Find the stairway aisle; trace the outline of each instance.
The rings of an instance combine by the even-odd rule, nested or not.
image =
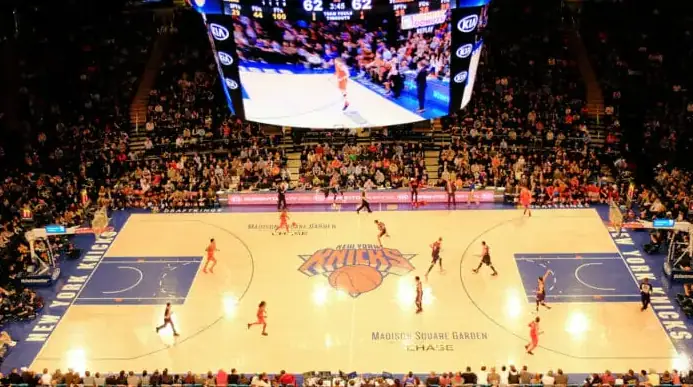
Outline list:
[[[157,76],[163,61],[171,35],[167,34],[160,34],[155,42],[145,69],[141,76],[139,85],[130,107],[130,121],[131,123],[129,145],[131,150],[139,153],[144,151],[145,131],[145,127],[147,120],[147,112],[149,101],[149,95],[155,84]]]
[[[568,40],[570,49],[577,63],[586,88],[587,96],[587,104],[589,121],[588,126],[592,144],[598,147],[603,147],[605,141],[606,133],[605,127],[600,123],[600,119],[604,114],[604,101],[603,92],[597,76],[590,61],[588,51],[581,37],[577,31],[571,29],[566,31],[566,36]]]

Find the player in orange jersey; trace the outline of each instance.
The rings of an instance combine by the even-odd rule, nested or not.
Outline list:
[[[533,351],[538,345],[538,336],[544,332],[539,332],[539,326],[540,318],[536,317],[534,321],[530,322],[529,326],[530,328],[530,343],[524,346],[528,354],[533,355]]]
[[[280,214],[280,223],[278,227],[277,226],[276,231],[279,231],[283,229],[288,233],[290,231],[288,223],[289,218],[288,213],[286,209],[283,209]]]
[[[209,272],[213,274],[213,270],[217,263],[217,261],[214,255],[215,251],[219,251],[216,247],[215,239],[213,237],[211,240],[210,238],[210,243],[206,249],[207,253],[207,259],[203,268],[203,273],[207,273],[208,267],[209,266],[211,262],[211,267],[209,267]]]
[[[249,330],[253,325],[262,325],[262,334],[263,336],[267,336],[266,329],[267,324],[266,321],[267,314],[266,313],[266,302],[264,301],[260,301],[262,302],[258,305],[258,309],[256,315],[257,319],[255,322],[246,324]]]
[[[335,75],[337,79],[337,84],[339,89],[342,94],[344,102],[342,110],[346,110],[349,106],[349,103],[347,97],[347,87],[349,76],[349,70],[346,64],[342,58],[337,58],[334,60],[335,66]]]
[[[523,187],[521,190],[520,195],[520,202],[521,204],[524,208],[523,216],[527,214],[530,218],[531,216],[531,211],[529,207],[531,203],[531,193],[527,187]]]
[[[386,226],[384,223],[379,221],[380,220],[375,220],[375,224],[376,224],[379,230],[379,232],[377,238],[379,245],[381,248],[383,247],[381,239],[384,236],[389,237],[389,234],[387,233]]]

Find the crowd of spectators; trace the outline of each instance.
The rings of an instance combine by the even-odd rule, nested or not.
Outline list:
[[[692,11],[689,4],[614,2],[586,3],[582,11],[581,34],[592,55],[594,67],[599,76],[604,93],[608,122],[611,130],[622,131],[629,150],[649,176],[651,167],[661,162],[675,163],[688,168],[692,166],[688,153],[693,147],[693,137],[690,132],[693,125],[693,78],[688,70],[693,62],[693,35]]]
[[[316,373],[310,372],[297,376],[283,370],[276,374],[270,375],[266,373],[250,374],[243,374],[234,369],[229,372],[221,369],[215,373],[197,374],[190,372],[183,374],[174,374],[165,369],[152,372],[145,370],[139,375],[133,372],[103,373],[86,371],[82,373],[70,369],[64,373],[57,369],[52,373],[46,368],[40,373],[25,369],[13,369],[8,375],[0,375],[0,381],[3,385],[52,386],[70,386],[77,385],[87,387],[116,386],[140,387],[151,386],[203,386],[207,387],[226,386],[272,387],[301,385],[307,387],[326,386],[381,387],[457,387],[473,385],[502,386],[514,385],[537,386],[647,386],[684,385],[693,383],[693,371],[686,374],[675,370],[658,373],[654,369],[637,371],[631,369],[621,373],[613,373],[609,370],[589,375],[583,380],[573,380],[560,369],[538,372],[530,371],[527,366],[505,366],[498,367],[481,366],[478,371],[468,367],[463,371],[438,373],[432,372],[427,375],[419,375],[409,372],[400,376],[387,373],[372,375]]]
[[[242,17],[235,20],[234,38],[242,60],[284,65],[289,64],[300,65],[305,68],[322,70],[333,68],[335,59],[341,58],[347,66],[360,76],[372,82],[386,87],[395,94],[403,85],[403,78],[399,76],[408,71],[416,71],[420,61],[430,68],[431,77],[450,80],[450,38],[449,25],[445,23],[428,33],[418,33],[414,30],[401,31],[397,28],[398,20],[384,20],[382,14],[376,14],[358,22],[329,22],[315,21],[311,22],[267,21]]]
[[[98,188],[108,184],[109,178],[120,173],[127,156],[128,107],[148,55],[156,25],[152,14],[129,14],[111,13],[105,8],[101,14],[92,14],[83,9],[75,10],[62,4],[50,6],[26,7],[16,16],[23,21],[12,44],[15,57],[6,59],[18,62],[16,78],[18,86],[16,102],[19,109],[14,124],[4,120],[5,130],[16,135],[10,144],[0,176],[0,322],[33,319],[43,306],[43,299],[22,285],[22,278],[42,273],[51,263],[51,253],[56,260],[79,257],[79,252],[66,237],[36,242],[32,253],[24,232],[49,224],[80,226],[87,224],[89,216],[85,203],[99,201]],[[14,343],[4,332],[0,337],[0,347]]]

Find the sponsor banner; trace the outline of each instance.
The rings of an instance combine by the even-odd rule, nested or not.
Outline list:
[[[447,14],[447,10],[440,10],[438,11],[415,14],[403,15],[401,22],[401,29],[406,30],[436,25],[444,23],[446,20]]]
[[[264,192],[262,193],[231,193],[227,195],[227,205],[264,205],[276,203],[278,198],[277,194],[273,192]],[[411,195],[409,191],[399,190],[386,190],[382,191],[368,191],[367,198],[370,204],[388,203],[397,204],[406,204],[411,203]],[[333,203],[332,196],[325,197],[323,192],[288,192],[286,195],[287,204],[300,204],[307,205],[314,204]],[[418,201],[429,203],[447,203],[448,196],[447,193],[441,190],[432,190],[430,191],[420,191],[418,195]],[[339,195],[337,202],[340,204],[359,204],[361,201],[361,194],[357,191],[345,192],[342,199]],[[491,190],[475,191],[475,197],[480,202],[496,202],[494,191]],[[457,203],[466,203],[469,196],[469,191],[458,191],[455,195]]]

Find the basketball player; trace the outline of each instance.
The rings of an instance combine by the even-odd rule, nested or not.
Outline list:
[[[528,354],[533,355],[533,351],[538,345],[538,335],[543,334],[539,330],[539,326],[540,318],[536,317],[528,326],[530,327],[530,343],[524,346]]]
[[[440,256],[441,245],[442,241],[442,236],[439,239],[429,246],[432,248],[432,261],[426,274],[424,278],[428,279],[428,275],[436,264],[439,263],[441,274],[443,271],[442,263],[442,259]]]
[[[366,190],[362,191],[361,192],[361,202],[360,206],[356,209],[357,215],[361,210],[365,208],[368,212],[368,213],[372,213],[366,194]]]
[[[172,320],[172,309],[171,304],[169,301],[166,305],[165,313],[164,318],[164,323],[160,326],[156,327],[156,332],[159,333],[159,331],[169,325],[171,326],[173,333],[175,337],[178,337],[179,335],[176,330],[174,324]]]
[[[530,190],[526,187],[522,187],[520,194],[520,202],[521,204],[524,208],[523,216],[526,215],[531,218],[531,209],[529,208],[531,204],[531,194]]]
[[[493,271],[492,276],[497,276],[498,274],[491,262],[491,256],[490,258],[489,248],[485,241],[482,241],[482,255],[481,253],[482,258],[477,268],[472,271],[476,274],[478,272],[482,265],[486,265],[490,267],[492,271]]]
[[[550,306],[546,305],[545,301],[546,293],[545,285],[545,281],[549,274],[553,272],[547,269],[546,273],[542,276],[538,278],[536,293],[536,311],[538,314],[539,307],[540,305],[545,307],[545,308],[550,310],[551,308]]]
[[[479,200],[475,192],[476,188],[476,181],[472,180],[469,187],[470,189],[467,202],[467,205],[470,206],[472,201],[474,201],[477,206],[479,206]]]
[[[642,304],[641,311],[645,311],[647,309],[651,302],[651,295],[652,287],[649,283],[649,282],[648,278],[644,278],[642,283],[640,285],[641,300]]]
[[[290,232],[290,231],[288,223],[289,218],[287,210],[285,208],[281,211],[280,216],[280,223],[278,227],[274,230],[278,232],[283,229],[288,233]]]
[[[423,293],[422,288],[422,284],[420,280],[420,277],[416,276],[415,278],[416,286],[416,300],[415,298],[416,311],[417,315],[423,311],[422,306],[422,299]]]
[[[253,325],[262,325],[262,335],[267,337],[266,328],[267,325],[266,320],[267,315],[266,312],[266,301],[260,301],[262,302],[258,305],[258,309],[256,315],[257,319],[255,322],[246,324],[249,330]]]
[[[344,102],[342,110],[346,110],[349,106],[347,95],[347,85],[349,77],[349,70],[346,64],[342,58],[335,58],[335,75],[337,79],[337,84],[340,91],[343,97],[343,102]]]
[[[410,180],[411,199],[411,203],[415,206],[418,202],[418,196],[419,182],[418,178],[414,177]]]
[[[375,224],[376,224],[379,230],[379,233],[377,237],[378,242],[380,247],[382,248],[383,246],[381,239],[384,236],[389,238],[389,234],[387,233],[386,226],[384,223],[379,221],[380,220],[375,220]]]
[[[277,206],[278,210],[285,210],[287,206],[286,199],[286,193],[287,187],[284,182],[283,182],[279,184],[277,188],[278,198]]]
[[[203,273],[207,273],[208,267],[209,266],[211,262],[211,267],[209,267],[209,272],[213,274],[213,270],[217,263],[217,261],[214,255],[215,251],[219,251],[216,247],[215,239],[213,237],[211,240],[210,238],[210,243],[206,249],[207,253],[207,259],[203,268]]]

